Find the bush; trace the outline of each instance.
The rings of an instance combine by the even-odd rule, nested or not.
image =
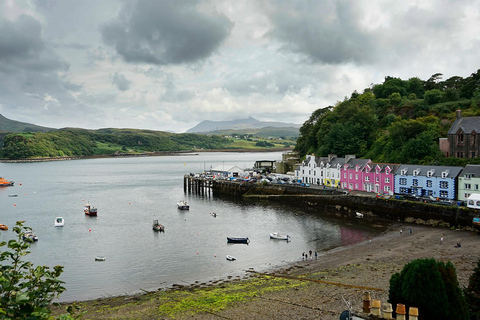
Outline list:
[[[398,303],[406,304],[407,310],[410,306],[419,308],[419,319],[458,320],[468,320],[469,316],[466,302],[458,283],[455,269],[452,263],[437,262],[431,258],[429,259],[421,259],[415,260],[405,265],[402,271],[393,275],[390,280],[389,301],[394,306]]]
[[[479,258],[477,265],[469,279],[469,283],[467,287],[464,292],[465,296],[467,302],[471,317],[471,319],[480,319],[480,260]]]

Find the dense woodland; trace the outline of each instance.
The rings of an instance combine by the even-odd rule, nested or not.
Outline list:
[[[415,77],[407,80],[387,76],[383,83],[372,85],[361,93],[355,92],[334,106],[317,109],[302,126],[295,150],[303,157],[307,154],[314,154],[318,156],[354,154],[359,158],[368,158],[376,162],[405,163],[441,165],[464,165],[468,163],[480,163],[480,158],[469,159],[446,158],[440,153],[438,141],[440,137],[447,137],[447,133],[455,119],[455,110],[462,109],[462,116],[480,116],[480,70],[466,78],[456,76],[442,81],[442,73],[433,74],[427,81]]]
[[[176,134],[158,131],[127,129],[106,129],[92,130],[67,128],[46,132],[8,134],[4,139],[3,147],[0,151],[0,157],[10,159],[22,159],[40,157],[89,156],[121,153],[156,152],[168,152],[198,149],[224,149],[232,142],[224,137],[190,134]]]

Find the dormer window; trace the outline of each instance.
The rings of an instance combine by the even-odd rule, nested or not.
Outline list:
[[[436,170],[432,169],[428,171],[427,172],[427,177],[432,177],[435,171]]]
[[[376,169],[376,174],[379,174],[381,170],[381,169],[377,164]]]
[[[407,169],[402,169],[401,171],[401,175],[406,175],[407,171]]]
[[[465,174],[464,177],[466,179],[471,179],[472,175],[473,174],[468,173],[470,174]]]
[[[391,168],[387,166],[385,170],[386,174],[390,174],[391,170]]]
[[[420,172],[420,169],[417,169],[413,171],[413,176],[418,176]]]
[[[449,170],[446,170],[442,172],[442,178],[446,178],[449,174]]]

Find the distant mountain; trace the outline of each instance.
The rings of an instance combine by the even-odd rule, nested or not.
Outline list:
[[[45,127],[40,126],[28,123],[12,120],[9,119],[0,114],[0,133],[9,133],[32,132],[46,132],[51,131],[56,129]]]
[[[186,131],[186,133],[207,133],[216,131],[227,130],[235,130],[258,129],[268,127],[274,127],[278,128],[289,127],[300,128],[301,125],[292,123],[276,122],[266,122],[257,120],[251,117],[245,119],[240,119],[228,121],[216,121],[206,120],[201,122],[194,127]]]

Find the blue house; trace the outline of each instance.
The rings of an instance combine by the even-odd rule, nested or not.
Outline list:
[[[395,172],[395,194],[416,196],[431,197],[442,199],[452,200],[456,199],[457,185],[457,179],[463,168],[461,167],[439,166],[411,165],[401,164]]]

